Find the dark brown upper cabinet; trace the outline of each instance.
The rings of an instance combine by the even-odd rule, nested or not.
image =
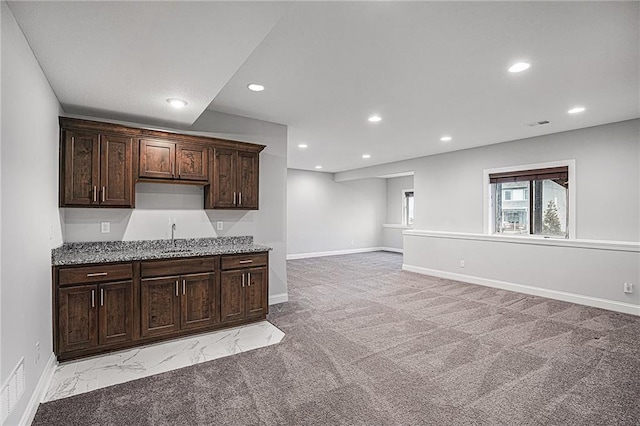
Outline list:
[[[132,141],[131,137],[79,130],[63,130],[61,141],[60,203],[60,207],[133,207],[132,154]]]
[[[205,209],[234,209],[257,210],[259,193],[259,153],[221,148],[213,148],[211,185],[205,193]]]
[[[138,177],[144,179],[184,180],[189,181],[208,181],[208,147],[205,145],[180,142],[175,142],[153,139],[140,139],[139,148],[139,170]]]
[[[140,181],[204,185],[204,209],[225,209],[258,210],[259,188],[259,154],[266,146],[256,144],[199,136],[128,127],[116,124],[60,117],[60,207],[135,207],[135,183]]]

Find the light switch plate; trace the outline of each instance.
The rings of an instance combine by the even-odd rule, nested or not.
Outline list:
[[[110,222],[101,222],[101,233],[110,233]]]
[[[223,221],[217,221],[216,228],[218,230],[223,230]]]

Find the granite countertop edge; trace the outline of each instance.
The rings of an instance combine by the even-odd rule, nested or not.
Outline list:
[[[175,247],[167,244],[165,240],[157,241],[147,241],[136,243],[124,243],[120,244],[106,243],[98,243],[66,244],[52,251],[52,266],[66,266],[90,264],[100,264],[163,259],[173,259],[212,256],[230,254],[244,254],[270,251],[272,248],[266,245],[253,243],[252,239],[246,239],[229,241],[216,241],[212,239],[206,239],[178,240]]]

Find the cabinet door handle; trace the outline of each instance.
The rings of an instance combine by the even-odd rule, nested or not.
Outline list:
[[[242,194],[243,193],[239,192],[239,201],[238,205],[241,206],[242,204]]]
[[[97,202],[97,187],[95,186],[93,186],[93,202]]]
[[[179,282],[180,281],[176,280],[175,285],[176,292],[176,296],[179,296]]]
[[[87,276],[88,277],[107,276],[109,274],[106,272],[101,272],[99,273],[88,273]]]
[[[183,295],[186,295],[186,281],[184,278],[182,281],[182,287]]]
[[[244,289],[245,285],[245,276],[243,272],[242,274],[242,286]]]
[[[236,199],[237,199],[237,195],[235,191],[234,190],[233,197],[233,205],[236,205],[237,204]]]
[[[103,186],[102,189],[102,202],[105,202],[105,200],[106,194],[105,196],[106,191],[105,190],[105,186]]]
[[[240,259],[239,264],[243,264],[252,263],[252,260],[241,260]]]
[[[249,273],[247,273],[248,277],[248,286],[252,285],[251,284],[251,274]]]
[[[175,177],[175,163],[176,162],[172,163],[172,169],[171,174],[172,172],[172,177]]]
[[[95,290],[91,290],[91,303],[93,309],[95,306]]]
[[[104,290],[102,287],[100,290],[100,306],[104,306]]]

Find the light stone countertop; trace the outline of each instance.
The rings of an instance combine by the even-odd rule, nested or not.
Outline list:
[[[175,239],[175,248],[169,240],[117,241],[99,242],[66,243],[52,251],[52,266],[91,264],[122,262],[156,259],[180,258],[229,254],[263,252],[271,250],[269,246],[258,244],[254,244],[252,236],[234,237],[199,238],[191,239]]]

